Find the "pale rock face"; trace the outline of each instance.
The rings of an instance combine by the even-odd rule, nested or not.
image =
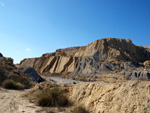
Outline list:
[[[45,54],[38,58],[33,58],[25,59],[21,61],[20,66],[29,66],[35,68],[35,69],[38,73],[45,74],[52,74],[57,73],[62,74],[79,75],[91,75],[96,73],[100,73],[104,71],[118,71],[131,69],[138,66],[138,63],[143,61],[150,60],[150,55],[149,48],[147,47],[136,46],[132,43],[130,39],[121,39],[111,38],[108,38],[104,39],[98,40],[86,46],[80,47],[74,47],[63,49],[56,50],[56,52],[54,53],[49,53]],[[128,62],[129,62],[133,64],[132,66],[128,65],[123,65]]]
[[[65,57],[61,56],[63,57],[59,57],[55,63],[54,66],[55,67],[53,71],[51,72],[60,73],[61,73],[65,71],[66,70],[67,72],[67,66],[68,68],[70,64],[71,65],[73,59],[71,58],[73,57]]]
[[[35,58],[31,58],[29,59],[23,59],[25,60],[21,61],[21,65],[23,66],[35,67],[34,66]],[[22,64],[23,62],[23,65]]]
[[[106,83],[102,82],[86,83],[80,83],[74,86],[71,91],[70,95],[70,99],[75,102],[76,105],[83,105],[87,108],[93,113],[137,113],[141,113],[148,112],[150,108],[150,103],[149,105],[150,97],[150,83],[147,81],[127,81],[129,82],[119,83]]]

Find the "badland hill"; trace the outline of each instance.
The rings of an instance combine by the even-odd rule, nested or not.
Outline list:
[[[12,58],[4,57],[0,52],[0,87],[4,81],[5,83],[5,80],[12,80],[16,82],[16,83],[20,83],[24,84],[26,88],[29,87],[30,83],[30,82],[35,81],[37,80],[38,76],[37,72],[32,68],[28,67],[25,67],[25,66],[21,68],[18,68],[14,65],[13,60]]]
[[[71,107],[65,107],[60,109],[55,107],[48,108],[56,113],[60,112],[65,113],[72,113],[72,110],[78,106],[82,105],[91,113],[122,113],[126,112],[133,113],[148,113],[150,109],[150,85],[149,81],[143,81],[143,79],[150,79],[150,47],[135,46],[130,39],[122,39],[108,38],[104,39],[98,40],[86,46],[80,47],[74,47],[63,49],[56,50],[56,52],[44,54],[38,58],[33,58],[25,59],[18,65],[18,69],[13,63],[13,60],[10,58],[6,58],[1,55],[0,60],[0,75],[6,79],[12,78],[20,81],[28,80],[25,75],[21,75],[21,73],[30,72],[24,70],[31,69],[35,68],[40,74],[51,76],[49,75],[66,75],[70,77],[75,77],[96,78],[104,81],[92,82],[85,82],[75,83],[73,86],[67,83],[63,84],[59,83],[57,85],[56,81],[48,81],[35,85],[35,87],[29,90],[25,90],[20,93],[20,91],[8,91],[0,88],[0,95],[1,101],[0,106],[0,112],[9,112],[7,113],[16,112],[29,112],[36,113],[39,111],[43,113],[46,113],[47,111],[46,107],[41,107],[29,102],[35,102],[33,101],[41,96],[37,96],[37,95],[55,87],[60,87],[66,91],[66,95],[70,101],[74,103]],[[128,77],[128,79],[141,79],[139,80],[133,80],[121,81],[121,77]],[[120,81],[114,81],[114,79],[117,79],[120,78]],[[32,68],[28,68],[27,66],[34,67]],[[26,101],[28,97],[30,101]],[[35,77],[35,74],[30,75]],[[3,78],[0,78],[1,81]]]
[[[19,66],[29,66],[34,68],[37,72],[41,74],[50,76],[51,75],[67,75],[71,77],[76,76],[85,76],[88,78],[96,77],[100,77],[100,74],[107,73],[117,73],[122,75],[126,75],[130,78],[150,79],[150,74],[148,69],[150,66],[150,49],[149,47],[145,47],[134,45],[130,39],[104,38],[106,39],[96,40],[95,42],[91,43],[86,46],[78,47],[74,47],[56,50],[56,52],[52,53],[43,54],[41,57],[37,58],[30,58],[22,60]]]

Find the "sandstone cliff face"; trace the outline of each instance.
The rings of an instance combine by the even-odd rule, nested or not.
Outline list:
[[[103,61],[104,60],[114,60],[132,61],[130,60],[140,61],[144,59],[144,60],[148,58],[150,56],[147,52],[147,51],[144,47],[140,47],[136,46],[132,43],[130,39],[120,39],[112,38],[108,38],[106,39],[98,40],[92,43],[87,46],[79,48],[75,54],[74,56],[78,56],[76,57],[83,56],[89,56],[98,57],[98,59]]]
[[[130,39],[126,39],[106,38],[108,39],[104,39],[98,40],[86,46],[80,47],[75,47],[63,49],[56,50],[56,52],[55,53],[51,53],[45,54],[41,57],[37,58],[23,59],[25,60],[21,61],[20,66],[29,66],[35,68],[39,73],[48,75],[57,74],[61,74],[80,75],[95,75],[93,74],[109,71],[116,71],[121,72],[122,70],[126,70],[130,69],[130,70],[134,69],[138,67],[143,67],[145,66],[141,63],[147,60],[150,60],[150,52],[148,47],[135,46],[131,41]]]
[[[106,83],[102,82],[86,83],[80,83],[74,86],[71,91],[70,95],[70,99],[76,103],[76,105],[83,105],[91,111],[91,112],[96,113],[148,113],[150,109],[150,102],[149,104],[150,98],[150,83],[147,81],[127,81],[129,82],[119,83]]]
[[[75,66],[77,58],[76,57],[66,56],[50,56],[46,57],[37,58],[29,59],[25,59],[25,60],[21,62],[21,66],[29,66],[34,68],[40,73],[64,73],[62,72],[66,73],[70,73],[74,71],[75,70]]]

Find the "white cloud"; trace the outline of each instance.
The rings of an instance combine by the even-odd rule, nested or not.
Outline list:
[[[27,52],[28,51],[32,50],[30,48],[26,48]]]

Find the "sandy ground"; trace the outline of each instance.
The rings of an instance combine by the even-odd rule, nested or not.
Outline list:
[[[69,111],[73,108],[69,107],[62,108],[54,107],[49,107],[49,108],[37,106],[33,103],[29,102],[29,99],[23,96],[28,90],[18,91],[20,90],[9,90],[1,88],[0,89],[0,113],[48,113],[48,111],[53,111],[55,113],[71,113],[71,111]],[[59,84],[64,83],[71,83],[76,82],[76,83],[78,82],[73,80],[67,79],[67,80],[62,78],[54,77],[50,78],[47,78],[47,80],[51,79],[55,81]]]
[[[58,77],[53,77],[41,76],[43,78],[47,80],[47,81],[52,80],[53,80],[59,84],[64,84],[62,83],[67,84],[69,84],[78,83],[82,81],[70,79]]]
[[[22,96],[23,95],[29,90],[20,91],[16,90],[11,90],[1,89],[0,87],[0,113],[50,113],[50,111],[53,111],[53,113],[72,113],[72,109],[74,109],[70,106],[71,107],[43,107],[37,106],[33,103],[30,103],[28,99],[27,98]]]
[[[23,98],[21,95],[28,90],[22,91],[12,90],[0,89],[0,113],[46,113],[41,107],[37,106],[35,104],[28,102],[30,101],[26,98]]]

